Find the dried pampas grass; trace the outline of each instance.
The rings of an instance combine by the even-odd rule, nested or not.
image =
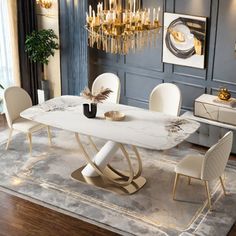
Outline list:
[[[92,93],[88,87],[87,87],[82,91],[81,96],[92,101],[94,103],[101,103],[109,97],[110,93],[114,92],[108,88],[103,89],[105,88],[102,87],[100,91],[98,93],[92,94]]]

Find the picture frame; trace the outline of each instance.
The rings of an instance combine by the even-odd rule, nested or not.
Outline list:
[[[163,45],[163,53],[162,62],[167,63],[203,69],[205,68],[205,59],[206,51],[205,53],[206,43],[207,21],[207,17],[203,17],[188,15],[172,13],[165,12],[164,15]]]

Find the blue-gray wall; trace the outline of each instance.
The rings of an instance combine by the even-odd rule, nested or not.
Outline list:
[[[158,47],[150,49],[126,56],[117,56],[101,52],[94,49],[87,48],[86,34],[83,28],[85,21],[84,10],[87,4],[87,0],[73,1],[60,0],[60,16],[61,54],[62,86],[62,90],[63,94],[79,94],[80,91],[87,82],[88,77],[90,85],[95,77],[101,73],[106,72],[111,72],[115,73],[120,77],[122,85],[121,103],[143,107],[147,106],[149,94],[156,85],[163,82],[172,82],[176,84],[180,87],[183,97],[183,110],[192,110],[194,99],[203,93],[215,93],[220,86],[227,86],[231,91],[233,96],[236,97],[236,56],[235,52],[236,28],[236,0],[143,0],[144,7],[154,7],[161,6],[163,11],[187,14],[208,17],[208,22],[207,49],[208,53],[206,58],[207,66],[205,70],[162,63],[162,35],[160,35]]]
[[[86,32],[84,29],[85,21],[86,17],[85,13],[87,10],[87,0],[59,0],[59,20],[60,42],[61,66],[61,78],[62,94],[79,95],[80,91],[87,85],[88,63],[87,36]]]

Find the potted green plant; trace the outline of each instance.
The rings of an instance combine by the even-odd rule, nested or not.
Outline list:
[[[45,99],[49,99],[49,85],[46,77],[44,71],[45,73],[45,66],[48,65],[49,59],[50,56],[54,56],[55,52],[55,50],[59,49],[59,45],[57,41],[58,37],[57,36],[52,29],[40,29],[42,30],[34,31],[30,34],[26,36],[25,46],[25,50],[28,54],[29,58],[34,62],[40,63],[42,66],[42,79],[41,84],[43,89],[45,93]]]

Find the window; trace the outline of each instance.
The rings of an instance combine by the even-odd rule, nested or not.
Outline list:
[[[13,70],[12,51],[10,36],[11,38],[10,31],[10,26],[7,2],[9,1],[4,0],[0,0],[0,84],[5,87],[7,87],[13,84]],[[3,91],[1,88],[0,91],[0,99],[2,96]],[[1,111],[1,105],[0,103],[0,113]]]

